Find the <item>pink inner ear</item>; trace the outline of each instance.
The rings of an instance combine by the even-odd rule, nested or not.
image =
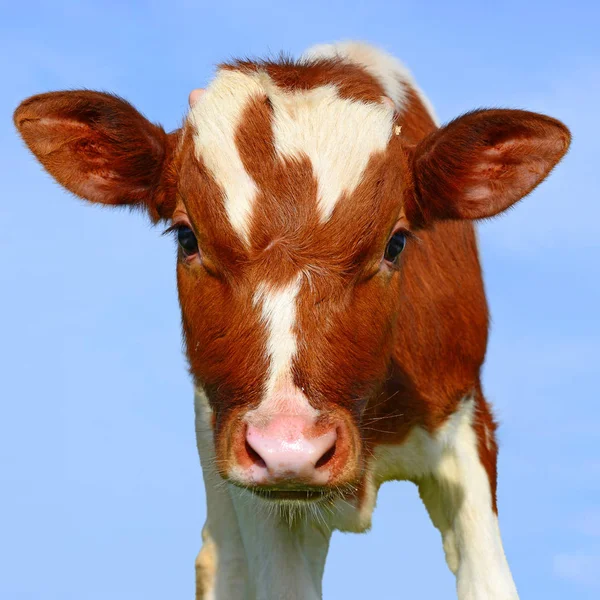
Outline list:
[[[474,181],[473,185],[466,185],[464,191],[466,200],[476,202],[490,201],[493,194],[503,194],[508,201],[519,198],[530,190],[544,177],[547,170],[547,156],[540,156],[540,149],[542,155],[547,154],[546,145],[542,139],[533,144],[526,142],[517,138],[486,149],[481,152],[481,160],[473,169],[472,177]]]
[[[191,91],[189,95],[189,103],[190,107],[193,107],[203,94],[205,90],[201,88],[199,88]]]

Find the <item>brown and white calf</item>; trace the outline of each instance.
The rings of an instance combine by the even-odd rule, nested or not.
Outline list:
[[[498,526],[496,500],[496,426],[479,381],[488,335],[488,315],[473,220],[491,217],[507,209],[539,184],[568,150],[569,130],[552,118],[518,110],[476,110],[438,128],[430,105],[400,62],[368,45],[350,43],[312,48],[297,62],[240,61],[222,65],[208,88],[190,93],[190,110],[181,128],[168,135],[117,96],[91,91],[53,92],[26,99],[15,112],[15,124],[30,149],[63,187],[95,203],[136,205],[148,212],[153,221],[166,221],[178,239],[177,277],[187,354],[196,389],[197,437],[207,494],[207,519],[197,566],[197,599],[315,599],[321,597],[321,582],[331,533],[335,529],[360,532],[369,528],[379,486],[391,478],[413,481],[442,539],[448,565],[456,575],[460,600],[513,600],[518,597],[504,554]]]

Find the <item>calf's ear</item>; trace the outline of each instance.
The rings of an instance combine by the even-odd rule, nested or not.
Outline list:
[[[493,216],[505,210],[531,191],[546,177],[567,151],[570,143],[570,133],[562,123],[544,115],[518,110],[478,110],[462,116],[424,138],[413,150],[412,165],[415,188],[406,205],[407,218],[416,226],[425,226],[432,221],[448,219],[479,219]]]
[[[162,127],[152,124],[131,105],[117,96],[93,91],[64,91],[37,95],[23,101],[14,113],[15,125],[29,148],[51,175],[69,191],[92,202],[114,205],[129,205],[145,208],[154,221],[169,218],[175,204],[174,192],[175,184],[170,167],[176,134],[166,134]]]

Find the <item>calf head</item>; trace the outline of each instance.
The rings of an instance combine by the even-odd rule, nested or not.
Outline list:
[[[332,59],[302,63],[237,63],[221,67],[210,87],[190,94],[190,112],[181,128],[168,135],[119,97],[91,91],[54,92],[28,98],[15,112],[15,123],[25,142],[47,170],[69,191],[92,202],[140,207],[155,221],[166,221],[178,242],[177,278],[188,361],[195,381],[204,391],[211,407],[217,465],[224,478],[273,498],[321,498],[358,480],[365,463],[363,413],[388,376],[398,322],[404,256],[410,253],[415,233],[441,220],[486,218],[505,210],[539,184],[567,150],[570,135],[562,124],[546,116],[515,110],[478,110],[437,129],[429,122],[430,133],[419,140],[403,133],[401,107],[397,112],[378,81],[361,68]]]

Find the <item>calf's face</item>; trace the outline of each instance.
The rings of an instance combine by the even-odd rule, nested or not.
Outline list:
[[[414,231],[444,219],[475,219],[496,215],[533,189],[561,158],[570,143],[567,128],[551,118],[521,111],[495,110],[470,113],[433,132],[415,145],[402,135],[402,120],[376,82],[358,68],[345,72],[355,87],[321,83],[314,73],[336,67],[327,62],[295,67],[295,80],[275,65],[224,67],[207,90],[191,94],[191,110],[182,128],[168,135],[118,97],[90,91],[45,93],[22,102],[14,120],[26,143],[50,173],[70,191],[93,202],[134,205],[146,209],[154,221],[167,221],[178,243],[177,278],[189,365],[196,384],[203,389],[211,406],[217,467],[225,478],[272,498],[319,499],[358,480],[365,463],[362,419],[366,405],[379,392],[388,375],[398,322],[403,254],[409,252]],[[296,81],[312,69],[313,75],[300,87]]]

